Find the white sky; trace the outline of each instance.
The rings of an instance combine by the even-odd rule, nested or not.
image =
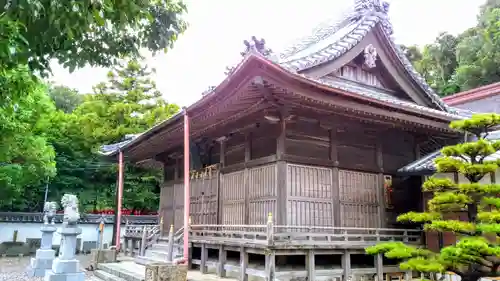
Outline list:
[[[223,79],[226,66],[235,64],[241,59],[240,52],[244,49],[243,40],[248,39],[253,35],[266,39],[266,45],[275,51],[279,51],[299,37],[307,35],[319,23],[337,15],[355,0],[254,0],[250,1],[238,0],[185,0],[189,10],[186,18],[190,26],[175,44],[174,48],[167,53],[147,58],[147,64],[157,70],[155,79],[158,87],[167,101],[176,103],[182,106],[191,104],[201,97],[201,93],[211,85],[216,85]],[[486,0],[391,0],[390,17],[394,27],[397,43],[423,45],[432,41],[442,31],[457,34],[474,25],[479,7]],[[87,67],[70,73],[60,66],[53,64],[54,75],[51,81],[77,89],[81,92],[91,92],[94,85],[105,80],[107,70]]]

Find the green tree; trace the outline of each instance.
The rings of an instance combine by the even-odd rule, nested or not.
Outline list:
[[[114,192],[116,181],[116,166],[110,164],[97,157],[95,152],[101,145],[121,141],[129,134],[141,133],[160,122],[169,118],[180,109],[177,105],[167,103],[157,88],[151,77],[154,71],[134,60],[119,64],[108,73],[108,80],[95,86],[93,95],[85,95],[85,101],[72,112],[75,124],[64,129],[64,134],[74,140],[81,140],[76,142],[77,147],[69,147],[63,150],[67,167],[71,161],[74,168],[65,170],[61,168],[57,180],[62,188],[71,188],[65,184],[72,182],[77,183],[78,179],[83,179],[81,185],[70,184],[74,187],[81,188],[77,193],[82,197],[82,202],[86,202],[88,209],[95,207],[113,206]],[[158,205],[158,184],[161,180],[161,171],[137,168],[127,164],[125,173],[124,186],[124,207],[137,210],[146,209],[156,209]],[[61,136],[56,138],[61,144],[55,145],[57,151],[63,151],[61,146],[66,146],[70,143],[75,143]],[[74,153],[80,151],[82,156]],[[83,171],[91,171],[87,175]],[[66,120],[62,123],[68,124]]]
[[[476,137],[477,141],[463,143],[443,148],[441,152],[443,156],[436,160],[437,171],[441,173],[460,173],[470,182],[457,184],[450,179],[436,178],[432,177],[423,184],[424,191],[433,193],[433,197],[428,203],[428,211],[422,213],[412,212],[398,216],[398,221],[404,221],[424,224],[424,229],[430,231],[451,232],[457,235],[458,239],[456,244],[442,248],[438,254],[423,248],[417,248],[398,242],[387,242],[366,249],[367,253],[372,254],[383,253],[386,257],[406,260],[400,264],[401,269],[432,273],[443,273],[450,271],[460,275],[463,281],[476,281],[483,277],[496,277],[500,275],[500,184],[479,184],[480,180],[485,176],[496,171],[499,166],[498,161],[488,161],[488,156],[500,151],[500,141],[491,141],[486,138],[489,132],[500,124],[500,115],[494,114],[479,114],[467,120],[454,121],[450,124],[451,128]],[[466,212],[468,221],[461,221],[449,218],[458,212]]]
[[[35,79],[25,66],[6,70],[0,66],[0,71],[2,75],[0,86],[2,93],[0,97],[0,190],[0,208],[10,206],[22,194],[24,189],[38,185],[47,178],[55,175],[54,149],[46,142],[45,131],[50,125],[49,119],[54,107],[46,93],[46,88]]]
[[[126,135],[131,134],[141,133],[160,122],[169,118],[180,110],[177,105],[167,103],[157,89],[155,83],[151,77],[155,70],[142,65],[136,59],[115,66],[108,74],[108,81],[99,84],[94,87],[94,94],[86,96],[85,101],[74,112],[83,117],[82,132],[90,139],[94,139],[96,145],[121,141]]]
[[[174,0],[138,0],[120,1],[104,0],[100,1],[86,0],[79,1],[67,0],[34,0],[30,1],[4,1],[0,6],[0,14],[2,18],[9,18],[19,24],[18,28],[21,36],[18,38],[24,47],[10,53],[10,62],[15,65],[19,64],[28,65],[32,70],[36,70],[43,74],[50,70],[49,63],[53,58],[72,71],[75,67],[82,67],[86,65],[109,67],[115,63],[118,58],[127,57],[140,57],[140,48],[145,48],[154,52],[169,49],[177,38],[185,29],[186,25],[181,16],[186,11],[186,7],[182,2]]]
[[[78,106],[82,103],[84,99],[84,95],[80,94],[77,90],[64,86],[58,85],[51,85],[49,89],[49,95],[54,102],[57,109],[61,110],[66,113],[70,113]]]
[[[49,117],[54,110],[53,105],[46,94],[46,88],[30,72],[27,67],[10,62],[12,55],[18,50],[23,50],[26,46],[20,32],[20,25],[7,17],[0,15],[0,58],[0,176],[0,208],[13,207],[17,200],[21,205],[28,206],[30,202],[24,201],[19,198],[25,189],[32,189],[41,183],[41,181],[55,174],[54,150],[46,141],[45,136],[45,129],[50,126]]]
[[[500,75],[498,72],[498,66],[500,62],[500,27],[497,22],[500,20],[500,8],[486,8],[483,13],[479,18],[479,22],[477,27],[473,32],[469,31],[469,36],[464,37],[457,46],[457,53],[458,65],[454,79],[460,85],[463,90],[467,90],[484,85],[500,81]]]

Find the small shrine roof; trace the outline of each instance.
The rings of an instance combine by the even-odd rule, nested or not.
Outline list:
[[[441,151],[442,150],[438,150],[425,156],[403,167],[398,170],[399,173],[408,174],[431,174],[436,172],[435,159],[442,156]],[[500,129],[489,133],[486,139],[493,141],[500,140]],[[500,159],[500,151],[499,151],[485,158],[488,161],[492,161]]]
[[[443,98],[443,101],[449,105],[453,106],[457,106],[463,104],[486,98],[500,94],[500,82],[495,83],[476,88],[454,94]]]

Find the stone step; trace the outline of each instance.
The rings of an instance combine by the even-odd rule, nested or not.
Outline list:
[[[163,251],[167,252],[168,250],[168,244],[166,243],[155,243],[157,244],[153,244],[151,248],[152,250]],[[175,250],[175,245],[174,248]]]
[[[147,250],[145,255],[146,257],[150,257],[156,259],[167,261],[168,254],[167,252],[151,250]]]
[[[144,281],[145,275],[145,267],[137,264],[131,261],[125,262],[111,263],[103,264],[99,264],[97,269],[107,273],[123,279],[125,281]]]
[[[158,240],[158,241],[163,243],[168,244],[168,236],[161,236],[163,237],[159,237]]]
[[[136,264],[142,265],[144,266],[151,263],[164,262],[164,260],[152,258],[153,257],[141,256],[137,256],[134,261],[135,261]]]
[[[96,277],[100,280],[105,281],[125,281],[125,279],[119,277],[109,273],[102,270],[97,270],[95,271],[94,272],[94,277]]]

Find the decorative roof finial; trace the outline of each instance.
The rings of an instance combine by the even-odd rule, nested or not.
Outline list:
[[[214,91],[216,87],[214,86],[209,86],[203,93],[202,91],[202,96],[205,96],[210,94]]]
[[[264,39],[262,39],[258,40],[254,35],[253,37],[252,35],[250,43],[248,40],[244,40],[243,42],[245,46],[245,51],[241,52],[241,55],[244,56],[251,52],[257,53],[263,56],[267,56],[271,54],[272,50],[268,48],[266,48],[265,43],[266,43]]]
[[[369,13],[373,13],[379,17],[381,21],[382,26],[388,35],[393,35],[393,30],[392,25],[389,20],[388,15],[390,5],[389,2],[382,0],[355,0],[354,5],[354,13],[352,17],[355,20],[357,20]]]

